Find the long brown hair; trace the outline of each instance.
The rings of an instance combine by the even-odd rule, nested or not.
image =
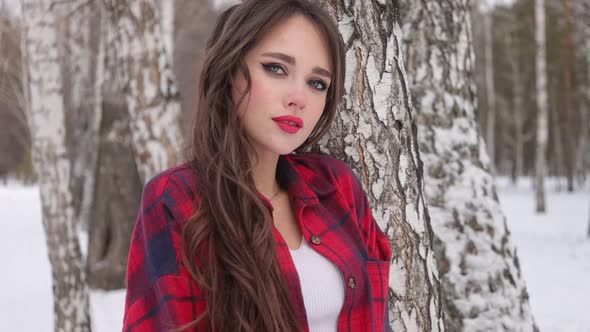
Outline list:
[[[305,0],[247,0],[228,9],[221,14],[207,44],[200,76],[198,108],[193,128],[192,166],[197,174],[199,195],[195,205],[197,213],[188,220],[183,230],[182,260],[187,269],[204,293],[207,301],[206,311],[187,327],[193,326],[202,320],[210,331],[252,332],[271,331],[299,331],[301,328],[277,259],[271,213],[259,195],[252,178],[252,166],[249,158],[254,149],[245,134],[236,109],[250,91],[252,82],[245,60],[246,54],[278,23],[295,14],[303,15],[319,28],[331,53],[332,70],[333,76],[327,94],[326,105],[317,125],[299,150],[313,145],[328,131],[342,95],[344,80],[344,46],[336,25],[330,15],[315,3]],[[247,83],[246,91],[237,102],[232,99],[232,87],[237,73],[243,74]]]

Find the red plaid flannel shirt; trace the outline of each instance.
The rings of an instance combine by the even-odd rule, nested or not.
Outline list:
[[[338,319],[338,331],[361,332],[381,332],[390,331],[388,319],[388,283],[391,254],[391,248],[387,238],[375,222],[360,182],[346,164],[331,157],[311,154],[281,156],[278,166],[288,190],[293,209],[304,237],[316,251],[327,258],[340,269],[345,281],[345,293],[344,304]],[[141,208],[132,238],[128,263],[126,304],[122,331],[165,331],[193,320],[205,310],[206,300],[181,263],[180,254],[181,226],[193,214],[197,180],[189,165],[185,164],[165,171],[150,180],[144,188]],[[309,331],[298,275],[286,243],[275,227],[274,232],[280,266],[290,291],[297,315],[305,331]],[[198,325],[193,331],[204,331]]]

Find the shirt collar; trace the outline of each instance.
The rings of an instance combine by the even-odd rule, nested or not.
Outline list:
[[[307,158],[303,155],[289,154],[291,155],[281,155],[278,162],[277,169],[278,182],[288,189],[290,195],[305,205],[317,204],[320,198],[330,195],[336,191],[334,184],[329,179],[331,178],[325,174],[321,174],[320,171],[327,172],[323,169],[319,169],[316,158]]]

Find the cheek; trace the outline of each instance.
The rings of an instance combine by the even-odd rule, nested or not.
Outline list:
[[[273,89],[273,81],[259,77],[253,75],[252,80],[251,94],[250,99],[251,99],[251,103],[255,104],[259,106],[263,106],[272,99],[272,96],[277,96],[277,91]]]
[[[322,97],[318,97],[318,99],[314,101],[313,106],[313,117],[316,123],[318,121],[324,111],[326,104],[326,98],[327,97],[323,96]]]
[[[246,112],[250,113],[252,112],[259,113],[264,110],[269,108],[272,101],[272,97],[278,95],[272,84],[264,80],[258,79],[254,76],[252,76],[252,80],[250,92],[245,98],[240,106],[238,110],[240,114],[244,114]],[[244,91],[245,89],[245,81],[244,83]]]
[[[246,82],[242,75],[238,75],[238,77],[233,81],[235,82],[232,91],[232,97],[234,104],[237,108],[237,111],[240,116],[244,112],[248,102],[248,95],[244,96],[244,99],[240,101],[246,89]]]

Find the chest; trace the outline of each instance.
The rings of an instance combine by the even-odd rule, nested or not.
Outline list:
[[[341,285],[338,291],[344,297],[340,300],[341,310],[337,318],[337,331],[383,331],[380,327],[385,313],[386,295],[386,273],[371,273],[369,266],[374,262],[367,262],[367,251],[356,219],[356,215],[346,203],[341,201],[338,195],[332,195],[312,204],[302,201],[290,200],[290,204],[281,205],[273,204],[273,215],[278,258],[301,321],[307,323],[314,318],[307,316],[304,298],[302,287],[307,281],[302,279],[301,267],[295,265],[289,248],[299,248],[302,236],[311,250],[324,257],[334,268],[334,274]],[[309,273],[313,276],[313,271],[307,269],[304,273]],[[323,285],[326,289],[335,285]],[[303,331],[309,331],[308,325]]]

